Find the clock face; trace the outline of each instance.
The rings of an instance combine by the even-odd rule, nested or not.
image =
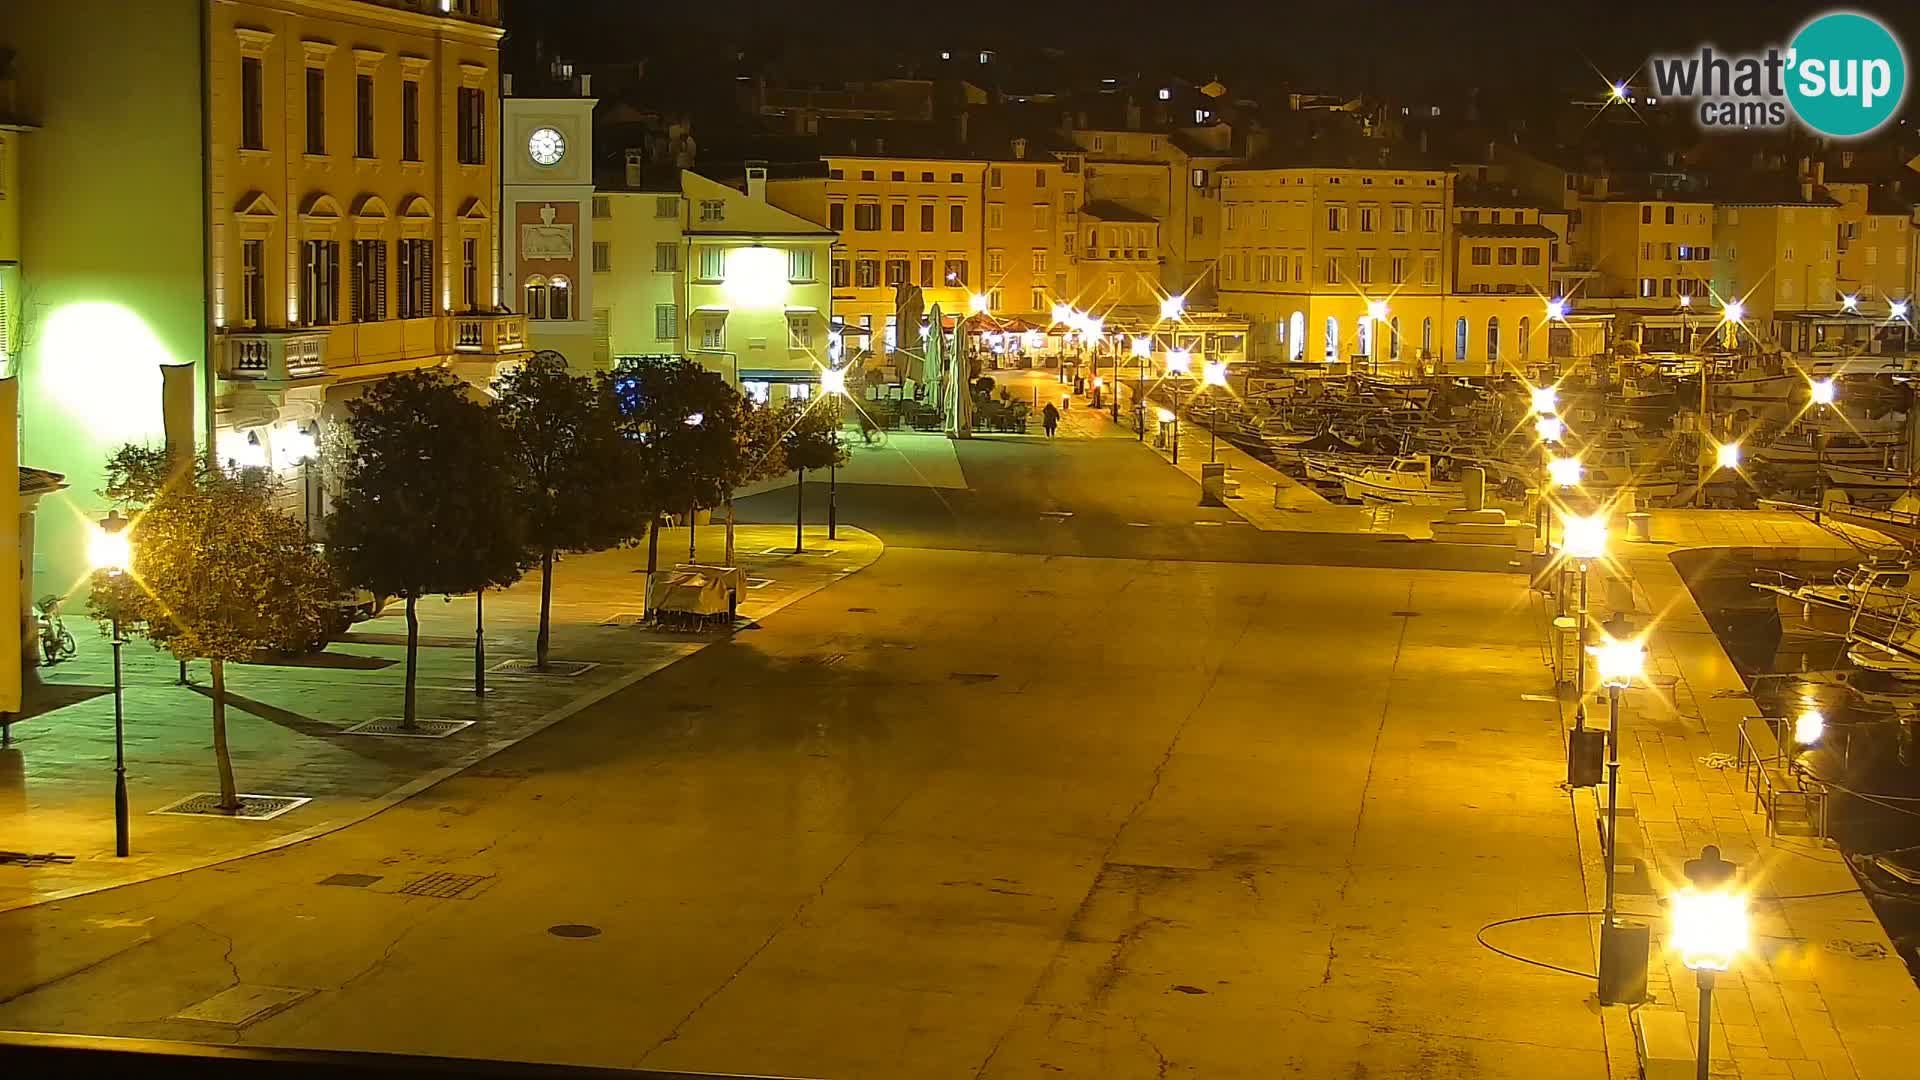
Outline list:
[[[528,144],[528,152],[533,161],[544,166],[556,165],[564,155],[566,147],[565,140],[561,133],[552,127],[541,127],[531,133]]]

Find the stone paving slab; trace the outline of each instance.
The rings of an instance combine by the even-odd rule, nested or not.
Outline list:
[[[401,715],[404,674],[404,607],[396,604],[317,655],[276,664],[228,664],[228,734],[237,784],[243,792],[303,797],[312,801],[268,822],[154,813],[189,794],[216,789],[205,663],[189,665],[190,685],[179,685],[177,661],[139,641],[124,646],[125,743],[131,811],[131,856],[114,857],[111,656],[105,637],[77,618],[69,625],[81,645],[77,658],[42,670],[48,691],[67,703],[13,725],[13,745],[0,750],[0,850],[71,855],[72,863],[0,867],[0,911],[169,874],[291,844],[356,822],[723,638],[636,626],[646,586],[644,547],[563,558],[554,574],[552,660],[591,664],[579,676],[486,674],[486,695],[475,694],[474,597],[430,598],[417,604],[422,639],[417,680],[419,717],[474,722],[446,739],[349,734],[356,723]],[[861,530],[843,526],[831,542],[821,527],[806,529],[807,556],[795,556],[791,527],[756,525],[737,528],[736,553],[751,586],[740,612],[749,625],[873,562],[883,550],[879,540]],[[487,665],[533,657],[540,589],[538,573],[484,601]],[[662,530],[661,566],[686,558],[688,531],[683,528]],[[697,529],[699,557],[716,562],[723,556],[723,529]],[[661,702],[661,708],[698,707],[698,702]]]

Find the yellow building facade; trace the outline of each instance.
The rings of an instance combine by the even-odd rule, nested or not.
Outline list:
[[[1627,198],[1580,199],[1578,210],[1581,225],[1573,231],[1574,261],[1597,271],[1581,294],[1570,298],[1577,304],[1604,299],[1619,300],[1636,309],[1678,309],[1680,297],[1704,297],[1714,275],[1715,213],[1712,203]]]
[[[986,163],[983,225],[984,267],[980,290],[987,298],[987,310],[998,318],[1018,317],[1037,322],[1047,322],[1053,303],[1081,304],[1075,245],[1070,239],[1085,201],[1080,172],[1059,159],[1028,160],[1024,142],[1015,141],[1015,159]]]
[[[1838,204],[1820,192],[1802,200],[1722,202],[1715,207],[1714,286],[1719,296],[1737,299],[1744,305],[1747,323],[1757,333],[1793,348],[1795,336],[1783,318],[1797,313],[1838,311],[1842,305],[1838,288],[1837,236]]]
[[[1827,190],[1836,202],[1836,285],[1844,308],[1850,296],[1854,311],[1884,317],[1891,313],[1893,303],[1910,299],[1914,290],[1914,247],[1913,208],[1905,203],[1874,191],[1868,183],[1828,183]]]

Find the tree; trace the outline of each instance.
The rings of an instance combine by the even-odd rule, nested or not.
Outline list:
[[[633,488],[649,530],[648,579],[650,586],[658,564],[658,520],[663,514],[689,510],[689,528],[696,509],[718,507],[730,493],[738,468],[741,397],[719,375],[690,360],[625,362],[612,375],[623,429],[636,448]]]
[[[464,383],[438,369],[393,376],[376,383],[348,406],[348,427],[355,445],[334,508],[331,551],[346,580],[378,594],[405,598],[407,642],[403,727],[415,727],[418,633],[416,602],[424,595],[463,593],[512,584],[523,572],[522,520],[515,504],[515,462],[502,429],[488,409],[473,399]]]
[[[536,645],[536,666],[546,670],[550,645],[551,586],[556,552],[598,550],[634,537],[639,526],[635,503],[623,490],[635,452],[621,434],[611,383],[571,374],[563,355],[545,350],[495,381],[495,412],[517,466],[519,503],[525,522],[525,541],[537,557],[542,573],[540,617]]]
[[[227,739],[224,662],[250,659],[262,651],[320,639],[337,596],[328,567],[307,541],[302,523],[272,507],[272,482],[265,469],[232,469],[174,460],[165,450],[129,445],[108,458],[105,498],[130,514],[130,565],[125,573],[96,572],[89,601],[91,614],[170,652],[180,660],[207,659],[211,668],[213,743],[219,777],[220,809],[232,813],[240,808]]]
[[[840,399],[838,395],[824,394],[802,405],[790,399],[782,409],[782,445],[786,466],[795,470],[797,482],[796,509],[796,552],[803,550],[804,487],[805,471],[843,464],[849,460],[849,454],[840,439]]]
[[[726,517],[724,562],[731,567],[735,560],[734,539],[735,523],[733,490],[748,484],[781,476],[787,469],[783,443],[784,429],[782,412],[767,404],[758,404],[743,398],[740,423],[736,434],[737,450],[734,460],[738,470],[730,477],[725,504]]]

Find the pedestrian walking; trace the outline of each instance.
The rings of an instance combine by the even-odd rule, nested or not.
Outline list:
[[[1050,438],[1054,437],[1060,418],[1060,411],[1049,401],[1042,410],[1042,422],[1046,435]]]

